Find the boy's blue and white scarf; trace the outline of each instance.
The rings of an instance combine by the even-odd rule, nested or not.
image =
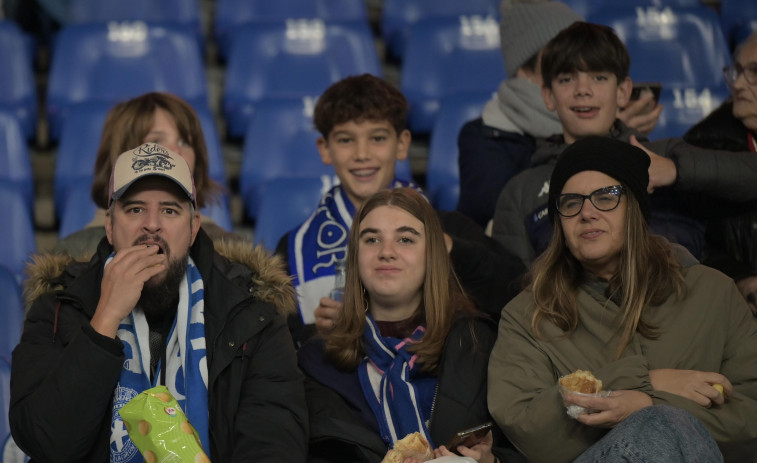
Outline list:
[[[335,262],[346,257],[347,246],[349,239],[349,231],[356,209],[347,196],[340,185],[336,185],[323,196],[316,210],[303,224],[289,233],[288,240],[288,262],[290,271],[294,276],[293,284],[297,294],[301,318],[304,324],[311,324],[315,322],[314,311],[318,306],[320,298],[328,295],[335,284]],[[390,188],[411,187],[420,190],[414,183],[395,179]]]
[[[203,449],[209,452],[208,409],[207,387],[208,377],[204,320],[204,288],[201,276],[190,256],[186,274],[180,285],[177,313],[166,345],[166,365],[159,364],[154,375],[155,379],[150,382],[150,366],[149,327],[143,311],[137,308],[120,323],[117,336],[123,342],[125,358],[121,375],[115,390],[113,403],[110,447],[111,462],[124,463],[143,462],[142,456],[128,435],[118,410],[130,400],[143,391],[159,384],[161,368],[166,368],[166,385],[199,434]],[[105,264],[111,261],[112,255]]]
[[[425,326],[420,324],[408,338],[402,339],[382,337],[372,317],[368,314],[366,318],[366,327],[363,338],[366,346],[366,356],[358,368],[359,379],[365,396],[377,420],[382,438],[389,447],[398,440],[413,432],[419,432],[433,445],[428,428],[437,379],[426,373],[422,373],[415,354],[409,353],[406,346],[419,342],[425,333]]]

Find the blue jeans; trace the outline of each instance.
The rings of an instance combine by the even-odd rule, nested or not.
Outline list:
[[[650,463],[654,462],[671,463],[723,462],[723,457],[714,439],[700,422],[685,410],[665,405],[658,405],[644,408],[629,416],[576,459],[574,463],[617,462]]]

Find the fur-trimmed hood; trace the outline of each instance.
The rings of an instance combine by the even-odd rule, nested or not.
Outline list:
[[[287,274],[283,260],[278,255],[271,255],[260,245],[254,246],[247,241],[218,239],[213,242],[215,251],[232,261],[239,263],[249,268],[252,272],[253,294],[256,299],[273,304],[284,317],[297,312],[295,293],[291,282],[292,277]],[[24,283],[24,303],[27,310],[36,299],[49,292],[63,290],[63,273],[67,270],[73,275],[77,274],[86,266],[89,259],[74,258],[67,254],[42,253],[33,256],[32,261],[27,265],[26,272],[28,277]]]

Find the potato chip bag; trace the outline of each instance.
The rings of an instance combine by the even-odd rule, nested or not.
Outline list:
[[[209,459],[203,450],[197,433],[176,401],[165,386],[158,386],[144,391],[125,404],[119,411],[131,439],[142,454],[146,463],[197,462],[211,463]]]

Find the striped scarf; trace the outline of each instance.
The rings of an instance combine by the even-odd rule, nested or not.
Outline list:
[[[208,376],[204,324],[204,288],[201,276],[190,256],[185,277],[180,284],[177,314],[170,332],[166,347],[166,385],[199,434],[203,449],[209,453],[207,381]],[[153,381],[150,380],[149,326],[142,310],[137,308],[120,323],[117,337],[123,342],[125,358],[121,375],[114,393],[110,443],[112,463],[139,463],[144,459],[129,437],[118,410],[130,400],[145,390],[159,384],[163,365],[159,364]],[[113,259],[111,254],[105,265]]]
[[[428,428],[437,379],[421,371],[421,367],[416,361],[418,356],[406,350],[406,346],[420,342],[425,332],[425,325],[419,325],[408,338],[402,339],[382,337],[376,324],[371,315],[366,314],[366,327],[363,338],[366,346],[366,357],[358,368],[359,380],[365,396],[378,422],[382,439],[389,446],[410,433],[419,432],[433,445]]]

